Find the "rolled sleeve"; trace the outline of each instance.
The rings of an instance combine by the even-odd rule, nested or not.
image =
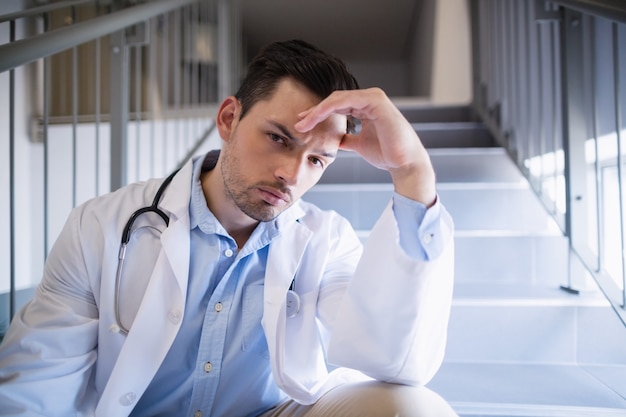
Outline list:
[[[393,192],[393,211],[398,225],[400,244],[406,254],[417,260],[426,261],[434,259],[440,256],[451,237],[454,229],[452,219],[438,197],[434,205],[428,208],[423,204]]]

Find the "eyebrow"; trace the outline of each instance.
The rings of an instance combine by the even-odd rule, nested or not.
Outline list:
[[[278,122],[274,121],[269,121],[269,123],[277,129],[281,131],[281,133],[291,141],[296,143],[297,145],[304,146],[303,141],[293,135],[286,126]],[[322,156],[334,159],[338,156],[336,152],[330,152],[326,151],[319,149],[321,150],[314,150],[314,152]]]

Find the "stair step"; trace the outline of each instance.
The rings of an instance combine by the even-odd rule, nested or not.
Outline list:
[[[450,122],[446,123],[411,123],[426,148],[461,148],[484,147],[495,147],[497,144],[493,137],[484,124],[476,122]]]
[[[473,110],[468,106],[405,106],[398,104],[399,109],[412,125],[427,148],[450,148],[455,147],[459,148],[474,147],[492,147],[498,145],[485,125],[478,120]]]
[[[454,294],[454,305],[459,306],[468,306],[523,307],[550,306],[561,307],[606,307],[611,306],[595,285],[590,285],[585,288],[580,288],[579,294],[574,294],[559,288],[564,282],[554,284],[546,283],[541,279],[540,283],[536,281],[518,282],[503,281],[463,282],[455,279]]]
[[[560,230],[552,217],[548,215],[534,194],[525,183],[503,184],[484,183],[480,184],[454,183],[443,183],[438,185],[438,192],[441,200],[452,216],[458,231],[469,230],[502,231],[544,235],[561,235]],[[356,229],[365,230],[371,229],[393,195],[393,185],[389,183],[373,183],[331,184],[317,184],[304,195],[303,199],[313,203],[324,209],[333,209],[348,219]]]
[[[457,283],[491,283],[489,284],[535,282],[540,280],[543,284],[557,287],[567,281],[567,268],[562,267],[568,264],[568,242],[566,237],[558,235],[466,235],[462,233],[455,233],[455,279]]]
[[[445,361],[467,363],[473,362],[488,363],[569,363],[606,364],[626,366],[626,335],[623,325],[597,287],[584,288],[579,295],[570,294],[555,286],[529,282],[525,284],[466,284],[456,282],[448,332],[448,342]]]
[[[428,386],[443,396],[461,417],[468,416],[568,417],[577,416],[609,417],[625,415],[626,403],[623,391],[618,391],[615,386],[608,386],[596,379],[590,366],[554,364],[496,364],[474,363],[444,363],[440,370]],[[604,371],[616,376],[625,374],[626,368],[619,366],[614,366]]]
[[[427,149],[434,167],[438,183],[457,182],[474,183],[526,183],[526,180],[503,148],[495,147],[491,148],[460,148],[438,149]]]
[[[457,230],[495,230],[524,232],[528,234],[536,234],[557,235],[561,234],[557,224],[551,216],[547,214],[545,209],[527,183],[520,182],[507,184],[481,183],[438,183],[438,193],[442,201],[454,219]]]
[[[415,105],[413,106],[397,103],[397,106],[406,119],[412,123],[436,123],[459,122],[472,122],[477,121],[475,113],[470,106],[458,106],[454,105],[450,106]]]
[[[521,183],[526,181],[515,164],[511,160],[504,149],[497,147],[482,147],[480,148],[449,148],[427,149],[437,176],[438,183],[455,182],[470,183],[474,182],[487,183]],[[353,152],[341,151],[334,163],[329,166],[318,184],[355,183],[391,183],[391,178],[388,172],[374,167]]]

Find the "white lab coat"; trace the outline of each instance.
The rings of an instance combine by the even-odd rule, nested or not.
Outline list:
[[[176,176],[165,192],[160,207],[171,216],[169,226],[156,238],[141,242],[145,250],[131,252],[123,280],[122,321],[133,326],[127,337],[109,329],[115,321],[114,298],[120,234],[132,211],[150,204],[162,180],[131,185],[106,196],[88,202],[73,211],[48,260],[43,279],[33,301],[15,317],[0,353],[0,405],[0,415],[16,415],[21,403],[36,408],[23,415],[91,415],[107,417],[127,416],[154,376],[178,332],[185,306],[189,261],[189,203],[192,166],[189,162]],[[305,202],[296,203],[287,214],[299,220],[286,224],[270,246],[264,286],[264,311],[262,320],[275,381],[289,396],[302,403],[314,403],[324,392],[343,382],[364,377],[411,385],[426,384],[438,370],[444,354],[453,278],[452,222],[445,211],[438,229],[448,244],[440,256],[428,262],[413,261],[400,249],[397,226],[390,206],[386,209],[371,233],[362,255],[359,240],[347,221],[333,212],[324,212]],[[285,317],[286,293],[296,272],[302,306],[296,318]]]

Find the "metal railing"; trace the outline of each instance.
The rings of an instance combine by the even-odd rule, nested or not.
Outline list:
[[[118,188],[130,182],[164,175],[197,153],[220,144],[212,128],[217,99],[231,93],[238,80],[239,67],[237,3],[226,0],[155,0],[140,4],[135,1],[76,0],[56,2],[33,8],[4,13],[0,4],[0,196],[0,227],[7,231],[0,239],[0,336],[4,331],[17,308],[30,297],[42,274],[44,261],[70,210],[87,199]]]
[[[626,3],[620,0],[561,0],[549,2],[542,0],[472,0],[474,107],[502,146],[506,148],[569,240],[571,253],[569,281],[562,287],[573,293],[585,288],[588,276],[593,277],[622,320],[626,324],[626,249],[624,153],[626,97]]]

